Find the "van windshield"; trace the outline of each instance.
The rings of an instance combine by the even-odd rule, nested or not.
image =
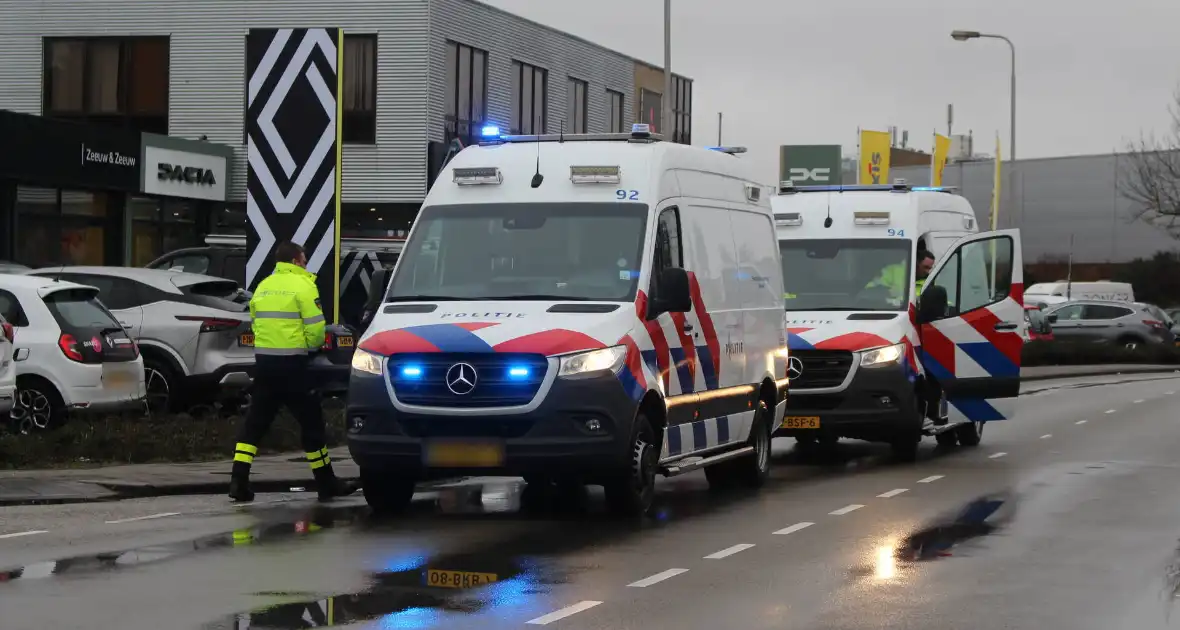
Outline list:
[[[470,204],[429,206],[421,209],[411,238],[403,250],[386,301],[437,300],[562,300],[633,301],[636,293],[648,210],[646,205],[630,203],[523,203],[519,204]]]
[[[912,240],[900,238],[886,239],[820,239],[780,240],[780,247],[784,278],[784,300],[787,311],[845,310],[868,311],[895,311],[905,309],[911,289],[910,273]]]

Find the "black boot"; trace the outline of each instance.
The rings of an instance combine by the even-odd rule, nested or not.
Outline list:
[[[248,475],[245,476],[235,475],[231,477],[229,497],[236,502],[252,502],[256,496],[250,487]]]
[[[344,480],[337,478],[330,463],[313,471],[317,486],[318,497],[321,502],[327,502],[339,497],[349,496],[357,491],[360,487],[358,482],[354,480]]]

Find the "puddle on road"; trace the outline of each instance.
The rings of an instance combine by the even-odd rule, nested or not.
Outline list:
[[[881,545],[873,550],[867,564],[853,569],[853,577],[870,577],[877,580],[892,580],[905,569],[919,563],[954,556],[956,547],[973,540],[990,535],[1008,525],[1013,517],[1015,501],[1011,493],[1006,492],[981,496],[969,502],[957,512],[905,536],[898,543]]]

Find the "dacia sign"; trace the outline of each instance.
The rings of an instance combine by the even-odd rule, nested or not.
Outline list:
[[[217,183],[214,170],[210,169],[160,162],[157,166],[158,170],[157,179],[161,181],[169,181],[184,182],[189,184],[213,186]]]
[[[780,181],[790,181],[798,185],[834,185],[842,183],[842,164],[841,155],[842,147],[838,145],[785,145],[780,147]]]
[[[230,179],[228,169],[233,150],[226,146],[159,136],[143,133],[144,143],[142,150],[142,192],[153,195],[225,202],[227,185]]]

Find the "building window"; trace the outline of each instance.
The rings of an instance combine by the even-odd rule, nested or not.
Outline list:
[[[692,96],[692,82],[682,77],[673,76],[673,125],[672,142],[691,144],[692,110],[691,106]]]
[[[128,128],[138,131],[168,134],[169,54],[169,37],[111,37],[106,38],[45,38],[44,43],[43,74],[43,113],[50,117]]]
[[[135,197],[128,200],[132,221],[131,264],[136,267],[145,266],[151,261],[168,252],[187,247],[200,246],[202,241],[196,222],[196,213],[193,201],[180,199]]]
[[[570,77],[567,86],[567,112],[562,131],[570,133],[587,133],[588,129],[587,120],[588,102],[587,98],[588,84],[584,81]]]
[[[654,133],[663,133],[662,118],[662,98],[661,94],[650,90],[641,88],[640,93],[640,110],[636,122],[649,124]]]
[[[447,42],[447,62],[445,129],[445,141],[449,142],[457,138],[465,145],[475,143],[487,116],[487,52],[454,42]]]
[[[118,214],[119,209],[113,206],[122,198],[112,194],[19,186],[17,190],[16,203],[17,223],[20,236],[16,243],[16,262],[35,268],[54,265],[106,265],[104,230],[109,216]]]
[[[377,54],[377,36],[372,34],[354,35],[345,34],[343,41],[344,52],[342,109],[343,113],[341,134],[344,143],[355,144],[376,144],[376,110]]]
[[[608,106],[608,133],[620,133],[625,131],[624,126],[624,96],[622,93],[607,89],[606,91]]]
[[[547,109],[547,70],[515,60],[512,65],[512,106],[513,112],[512,133],[529,135],[546,133]]]

